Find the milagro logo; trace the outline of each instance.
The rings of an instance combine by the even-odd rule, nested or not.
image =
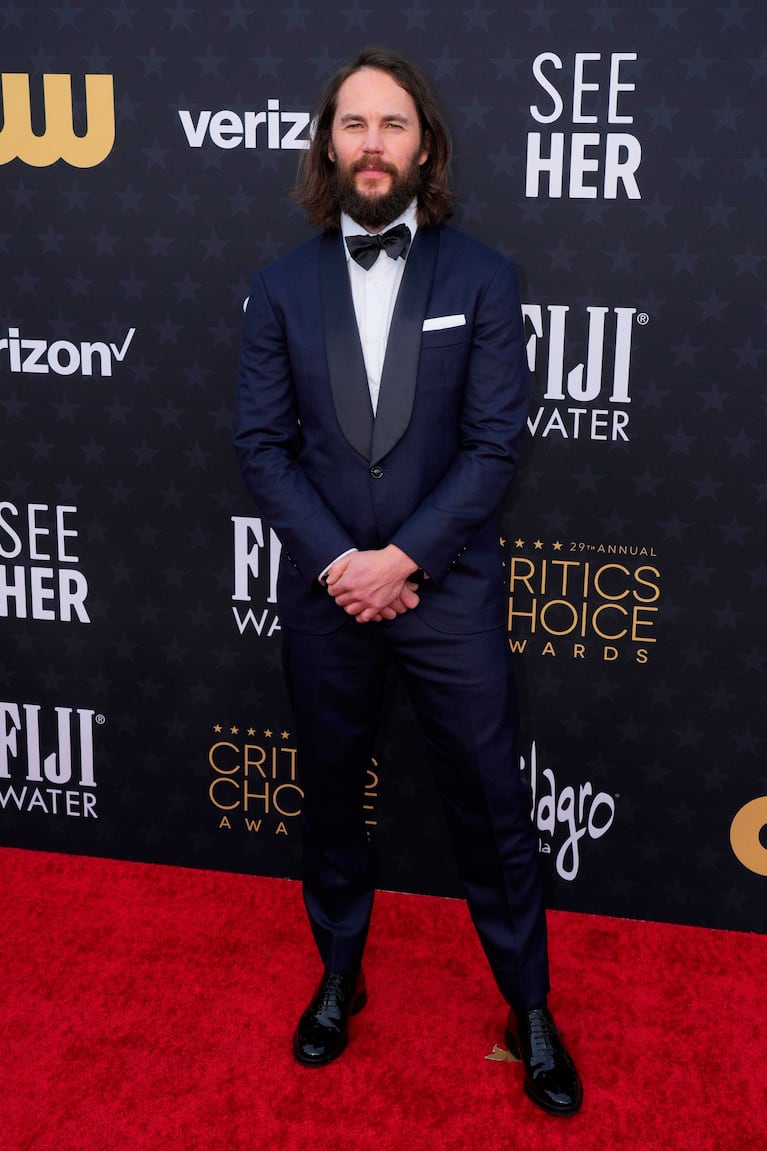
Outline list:
[[[545,384],[541,402],[531,405],[528,426],[531,436],[540,438],[587,439],[596,442],[628,441],[632,339],[635,323],[643,328],[649,321],[648,314],[631,307],[586,306],[585,313],[572,312],[568,304],[539,304],[523,303],[522,310],[526,322],[528,367]],[[586,352],[581,362],[572,363],[568,356],[568,347],[574,340],[585,346]]]
[[[91,709],[61,706],[45,710],[41,705],[32,703],[0,702],[0,809],[66,818],[98,818],[94,758],[94,725],[105,724],[105,718]]]
[[[3,126],[0,130],[0,165],[18,159],[31,166],[46,167],[61,159],[73,167],[88,168],[98,165],[111,153],[115,138],[114,87],[112,75],[89,74],[84,77],[87,130],[83,135],[75,134],[73,117],[72,78],[69,74],[43,74],[42,81],[45,129],[40,135],[34,132],[32,122],[32,105],[29,75],[20,73],[4,73],[0,78],[0,90],[2,94]]]
[[[532,794],[532,818],[534,826],[539,833],[539,851],[543,854],[550,854],[556,849],[555,865],[557,873],[563,880],[572,881],[578,877],[581,860],[581,841],[585,838],[596,840],[602,838],[613,826],[615,815],[615,799],[606,792],[596,792],[591,782],[560,787],[552,768],[540,768],[536,743],[532,741],[528,758],[520,755],[520,771],[528,771]]]
[[[200,149],[207,142],[220,149],[229,150],[236,148],[278,150],[304,150],[310,148],[311,116],[307,110],[282,110],[278,98],[267,99],[267,108],[258,111],[246,109],[240,113],[230,109],[215,111],[208,109],[194,113],[188,109],[178,109],[178,115],[189,148]]]
[[[240,635],[252,630],[260,637],[270,637],[281,629],[276,610],[277,594],[277,582],[281,545],[275,533],[258,517],[232,516],[234,581],[232,613]]]
[[[78,373],[84,377],[112,377],[114,362],[123,363],[137,330],[133,327],[129,328],[121,344],[101,341],[87,341],[76,343],[66,340],[50,341],[44,338],[31,338],[22,335],[19,327],[12,326],[7,329],[7,336],[0,339],[0,372],[6,370],[13,374],[70,376]]]

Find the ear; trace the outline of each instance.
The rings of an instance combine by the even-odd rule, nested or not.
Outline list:
[[[427,128],[423,133],[421,149],[419,156],[419,165],[423,165],[429,157],[432,143],[432,138],[431,133]]]
[[[331,141],[330,140],[328,144],[327,153],[328,157],[332,163],[336,163],[336,154]]]

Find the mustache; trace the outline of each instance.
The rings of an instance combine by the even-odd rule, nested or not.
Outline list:
[[[372,158],[363,158],[353,163],[350,169],[354,175],[365,169],[379,171],[392,175],[397,175],[397,169],[391,164],[381,159]]]

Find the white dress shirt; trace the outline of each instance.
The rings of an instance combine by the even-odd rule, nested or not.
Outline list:
[[[351,258],[345,242],[347,236],[363,234],[366,230],[344,213],[341,217],[341,228],[355,311],[366,370],[373,414],[376,414],[382,371],[391,321],[406,262],[403,258],[391,259],[383,250],[371,268],[365,269]],[[414,199],[406,210],[383,231],[402,223],[407,225],[413,239],[417,230],[417,204]]]
[[[406,259],[399,257],[395,260],[382,251],[371,268],[366,270],[351,257],[345,242],[347,236],[360,235],[367,231],[346,214],[341,214],[341,230],[357,323],[366,371],[372,409],[376,414],[382,373],[390,325],[405,266]],[[382,231],[403,223],[411,230],[411,244],[417,230],[417,202],[415,198],[403,213],[389,224]],[[324,582],[330,569],[336,561],[358,549],[354,548],[336,557],[323,571],[318,578]]]

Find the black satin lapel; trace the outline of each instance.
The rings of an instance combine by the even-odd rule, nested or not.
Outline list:
[[[439,242],[439,231],[434,228],[419,228],[407,260],[390,328],[382,376],[370,455],[370,464],[375,464],[389,452],[403,436],[411,418],[418,370],[423,323],[431,290]]]
[[[322,238],[320,253],[320,286],[327,361],[333,400],[338,421],[345,438],[366,460],[369,456],[373,426],[373,416],[363,355],[359,337],[344,251],[337,233],[326,233]]]

